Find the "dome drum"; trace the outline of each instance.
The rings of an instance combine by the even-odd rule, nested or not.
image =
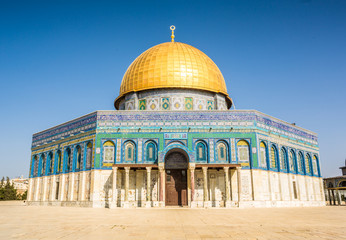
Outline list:
[[[224,95],[220,94],[213,93],[208,91],[185,89],[154,89],[152,90],[142,91],[133,93],[129,93],[125,95],[123,99],[119,103],[119,110],[137,110],[160,111],[170,110],[175,111],[192,110],[196,111],[201,110],[228,110],[226,99]]]

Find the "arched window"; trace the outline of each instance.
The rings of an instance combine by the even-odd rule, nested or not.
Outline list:
[[[296,159],[295,154],[293,150],[291,150],[289,154],[289,170],[292,172],[296,171],[295,170],[295,161]]]
[[[299,152],[298,157],[297,166],[298,164],[298,171],[301,173],[303,173],[303,164],[304,160],[302,152]]]
[[[53,168],[54,164],[53,157],[53,155],[51,151],[48,155],[49,169],[48,173],[51,174],[52,174],[54,169]]]
[[[318,169],[317,164],[318,160],[316,156],[317,155],[314,155],[312,164],[313,170],[314,175],[318,175]]]
[[[346,181],[343,181],[339,182],[338,186],[341,187],[346,187]]]
[[[34,156],[32,165],[33,169],[32,174],[35,178],[38,174],[38,161],[37,156]]]
[[[249,150],[249,146],[248,142],[244,140],[241,140],[237,142],[237,146],[238,158],[239,162],[249,162],[250,158]]]
[[[155,162],[157,159],[157,151],[156,144],[154,142],[150,141],[146,144],[146,161],[148,161]]]
[[[228,159],[228,147],[226,143],[222,141],[219,141],[217,144],[217,148],[216,146],[217,152],[217,157],[218,161],[227,161]]]
[[[75,150],[76,164],[76,170],[80,170],[81,168],[82,156],[81,152],[81,148],[78,144]]]
[[[111,141],[106,141],[103,145],[103,162],[106,163],[114,163],[115,157],[115,146],[113,142]]]
[[[287,154],[286,149],[282,147],[280,151],[280,167],[282,170],[286,170],[287,168]]]
[[[260,144],[260,159],[259,163],[260,167],[266,167],[267,165],[267,149],[266,144],[262,141]]]
[[[134,161],[135,157],[135,147],[133,143],[131,142],[127,142],[125,146],[125,161]]]
[[[62,172],[63,166],[62,158],[61,156],[61,152],[59,149],[56,154],[57,168],[57,173],[58,173]]]
[[[311,159],[310,155],[308,154],[306,154],[305,159],[305,166],[306,174],[311,173],[310,165]]]
[[[66,172],[70,172],[72,169],[72,163],[71,152],[70,148],[67,148],[65,152],[65,156],[66,168]]]
[[[206,144],[202,141],[198,141],[196,145],[196,153],[197,161],[202,161],[207,162],[207,151]]]
[[[92,154],[93,150],[92,152],[93,147],[91,142],[88,142],[86,148],[87,146],[86,155],[86,169],[91,169],[92,163]]]
[[[270,167],[273,168],[277,168],[277,150],[275,146],[273,145],[271,146],[270,157]]]
[[[41,157],[41,161],[42,161],[41,165],[41,169],[40,176],[41,176],[45,175],[46,167],[46,158],[44,154],[42,154]]]

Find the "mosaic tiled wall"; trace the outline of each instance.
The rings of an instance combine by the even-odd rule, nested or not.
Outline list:
[[[46,153],[52,150],[62,149],[62,155],[66,146],[75,146],[81,141],[85,143],[87,139],[78,139],[86,135],[87,131],[94,130],[89,135],[88,140],[96,137],[93,143],[93,151],[95,155],[92,168],[102,168],[102,142],[110,138],[114,143],[114,151],[116,163],[122,163],[124,158],[124,142],[130,140],[135,143],[135,157],[133,163],[145,163],[145,140],[155,139],[158,149],[158,161],[163,161],[165,152],[173,145],[182,146],[188,153],[192,162],[195,157],[194,140],[202,139],[208,144],[208,163],[218,163],[217,141],[223,140],[229,148],[226,161],[232,163],[238,163],[237,142],[243,139],[249,143],[250,160],[253,167],[264,168],[258,165],[258,158],[259,154],[258,147],[259,141],[264,141],[269,144],[274,144],[280,149],[283,145],[287,150],[296,149],[303,152],[304,156],[308,153],[318,158],[317,134],[253,110],[233,110],[231,111],[162,111],[154,113],[143,111],[99,111],[47,130],[34,135],[33,148],[33,154],[39,159],[42,152]],[[40,165],[36,162],[31,168],[40,169]],[[82,151],[82,164],[84,165],[85,152]],[[244,168],[250,167],[249,163],[241,163]],[[112,166],[108,164],[105,168]]]
[[[114,128],[121,128],[125,129],[137,127],[146,128],[159,128],[164,127],[168,129],[173,128],[177,128],[182,129],[186,128],[209,129],[245,129],[258,129],[297,140],[303,141],[317,146],[317,134],[299,127],[269,116],[254,110],[232,110],[230,111],[214,111],[211,113],[207,111],[203,112],[198,112],[194,111],[188,112],[184,111],[180,112],[159,112],[154,114],[149,112],[144,112],[140,111],[136,112],[110,111],[98,111],[97,124],[97,129]]]
[[[220,94],[216,94],[208,92],[202,91],[192,90],[188,90],[180,89],[182,90],[172,89],[155,90],[154,92],[153,90],[136,93],[131,93],[126,95],[125,99],[121,101],[120,106],[120,110],[144,110],[152,111],[163,110],[171,110],[175,111],[184,110],[227,110],[227,105],[224,96]],[[136,106],[136,102],[138,102],[138,109]]]
[[[95,112],[81,117],[51,128],[33,135],[32,143],[32,147],[36,147],[45,144],[57,141],[58,140],[70,137],[75,135],[93,130],[97,129],[96,128],[97,113]]]

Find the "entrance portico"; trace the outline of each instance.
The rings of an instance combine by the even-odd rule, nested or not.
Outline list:
[[[153,207],[176,206],[188,206],[192,208],[199,207],[228,207],[237,206],[241,199],[239,186],[240,174],[240,165],[236,164],[204,164],[188,163],[186,155],[180,150],[172,150],[166,155],[165,164],[114,164],[112,171],[111,200],[109,204],[110,208],[121,207],[127,208],[132,206]],[[141,190],[144,194],[144,198],[141,198]],[[177,161],[176,165],[170,161]],[[143,179],[142,182],[137,179]],[[136,190],[133,190],[134,185]],[[138,173],[140,177],[137,177]]]

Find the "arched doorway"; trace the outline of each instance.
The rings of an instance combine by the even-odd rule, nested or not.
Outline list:
[[[186,152],[180,149],[171,149],[166,155],[165,159],[166,179],[166,183],[165,190],[166,194],[165,203],[166,206],[185,206],[188,204],[187,195],[187,179],[188,157]]]

